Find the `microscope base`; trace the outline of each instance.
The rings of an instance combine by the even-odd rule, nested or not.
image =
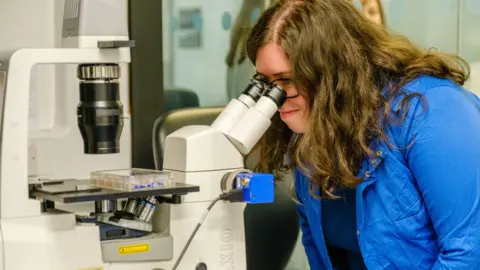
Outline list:
[[[172,260],[173,256],[173,237],[168,234],[149,234],[151,235],[136,238],[102,241],[101,245],[102,253],[102,258],[104,262],[138,262],[159,261]]]

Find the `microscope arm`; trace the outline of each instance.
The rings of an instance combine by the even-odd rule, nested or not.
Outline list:
[[[40,215],[39,201],[29,199],[28,171],[24,168],[28,168],[28,122],[30,79],[31,70],[35,65],[48,64],[104,63],[114,62],[119,63],[130,63],[130,53],[129,48],[121,48],[116,50],[82,49],[21,49],[15,52],[10,59],[7,84],[6,85],[7,92],[4,107],[4,123],[2,133],[2,145],[1,156],[2,164],[0,188],[0,196],[3,202],[16,201],[17,205],[14,209],[5,203],[1,204],[1,214],[2,218],[26,217]]]

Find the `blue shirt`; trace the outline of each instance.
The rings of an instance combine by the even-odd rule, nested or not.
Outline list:
[[[425,104],[418,98],[412,98],[406,117],[401,123],[388,126],[384,130],[388,140],[394,147],[387,146],[385,142],[372,141],[371,146],[375,154],[366,158],[363,162],[359,174],[366,176],[364,180],[356,189],[355,207],[356,217],[356,237],[365,265],[370,269],[480,269],[480,99],[470,92],[448,80],[422,75],[402,88],[408,93],[418,93],[424,96]],[[310,192],[309,181],[298,168],[295,172],[295,186],[300,224],[302,231],[302,240],[312,270],[334,269],[329,256],[323,230],[322,204]],[[394,109],[398,104],[399,98],[393,102]]]
[[[355,189],[339,189],[334,193],[341,198],[335,199],[322,199],[322,215],[323,225],[322,223],[324,237],[333,265],[348,265],[349,269],[356,270],[361,270],[366,269],[358,244],[356,233],[356,225],[355,200],[356,198]],[[331,258],[335,256],[335,260]]]

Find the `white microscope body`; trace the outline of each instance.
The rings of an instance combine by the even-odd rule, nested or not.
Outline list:
[[[80,180],[52,182],[29,182],[29,135],[28,124],[30,77],[33,66],[43,64],[77,64],[92,67],[96,65],[107,66],[130,62],[130,52],[128,35],[94,36],[82,36],[83,29],[94,26],[80,19],[78,15],[89,14],[89,8],[103,5],[121,9],[127,8],[126,1],[114,0],[65,1],[65,22],[69,21],[63,48],[45,49],[22,49],[15,52],[10,58],[6,83],[1,139],[0,204],[0,270],[40,269],[45,270],[87,269],[94,270],[134,270],[171,269],[208,205],[223,192],[220,183],[225,174],[244,169],[243,155],[249,152],[270,125],[270,119],[284,101],[284,91],[274,87],[264,92],[253,85],[237,99],[231,101],[224,111],[211,126],[187,126],[167,136],[163,170],[172,172],[177,187],[168,192],[174,196],[183,195],[180,203],[159,203],[151,222],[152,230],[136,237],[101,238],[99,234],[114,232],[96,222],[84,222],[77,213],[59,210],[45,205],[52,202],[63,203],[93,201],[99,202],[156,195],[145,191],[126,193],[108,191],[84,190]],[[246,203],[229,203],[219,202],[212,210],[193,240],[179,265],[178,269],[237,269],[246,269],[243,211]],[[99,76],[111,76],[112,69],[99,69],[109,74],[86,74],[92,78]],[[89,179],[89,174],[77,173],[74,178]],[[123,132],[130,132],[129,126],[125,125]],[[71,144],[83,144],[80,138]],[[92,102],[103,107],[103,102]],[[95,166],[84,171],[97,170]]]
[[[261,96],[262,90],[252,83],[239,98],[231,101],[211,126],[189,126],[182,128],[168,136],[166,140],[164,170],[172,171],[176,181],[200,186],[200,192],[186,195],[182,204],[171,206],[170,231],[175,239],[175,243],[186,243],[189,235],[185,233],[193,230],[197,220],[201,218],[203,212],[214,199],[218,197],[219,189],[218,179],[222,179],[226,174],[236,171],[242,171],[244,164],[243,154],[249,153],[270,125],[270,119],[284,101],[283,90],[274,87],[267,95]],[[184,262],[179,269],[198,269],[194,266],[204,262],[210,269],[246,269],[245,243],[243,213],[245,204],[241,203],[221,203],[209,215],[197,236],[197,240],[192,243]],[[183,247],[174,245],[174,253],[178,254]],[[170,269],[170,263],[165,269]]]

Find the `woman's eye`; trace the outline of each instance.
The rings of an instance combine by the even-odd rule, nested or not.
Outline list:
[[[286,87],[291,86],[292,82],[290,79],[282,79],[281,82],[282,85]]]

